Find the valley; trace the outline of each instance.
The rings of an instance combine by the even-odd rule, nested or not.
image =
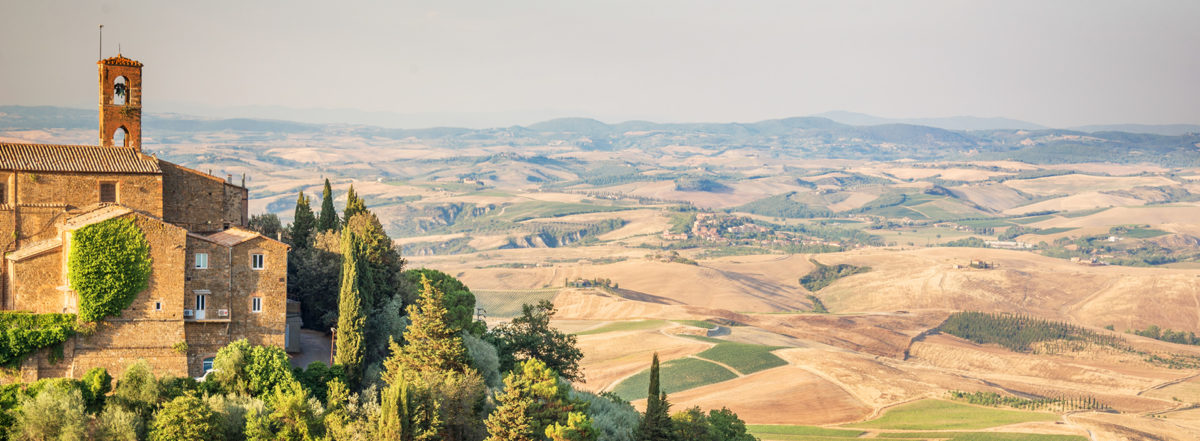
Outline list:
[[[331,180],[340,207],[350,186],[368,202],[412,268],[429,267],[453,275],[470,287],[490,324],[516,316],[521,304],[551,299],[557,308],[555,326],[577,334],[584,353],[582,390],[609,391],[644,406],[646,370],[655,351],[664,360],[664,385],[675,408],[728,406],[764,440],[836,440],[862,437],[924,439],[1200,439],[1200,346],[1164,342],[1129,332],[1150,327],[1200,333],[1200,139],[1193,135],[1172,136],[1054,130],[954,131],[907,125],[849,126],[816,117],[726,125],[605,124],[583,118],[485,130],[443,128],[406,130],[251,121],[174,118],[147,119],[147,150],[194,168],[247,181],[251,214],[274,213],[287,224],[298,193],[319,194],[324,177]],[[952,313],[961,311],[1007,313],[1066,323],[1121,341],[1120,347],[1062,339],[1040,342],[1024,353],[937,331]],[[88,143],[93,129],[69,122],[0,131],[0,141]],[[951,391],[1057,402],[1052,408],[1012,409],[954,400]],[[820,273],[820,284],[800,281],[821,267],[848,269]]]

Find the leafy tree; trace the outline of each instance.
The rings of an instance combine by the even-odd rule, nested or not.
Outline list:
[[[659,360],[656,352],[653,357],[650,372],[646,409],[642,420],[635,432],[635,439],[639,441],[675,441],[673,423],[669,415],[669,404],[666,393],[660,391],[659,382]]]
[[[135,413],[120,406],[110,405],[105,407],[98,417],[96,423],[96,439],[107,441],[137,441],[144,438],[145,428],[145,421]]]
[[[584,391],[570,390],[571,399],[587,403],[586,411],[592,422],[592,426],[596,429],[599,438],[608,441],[632,441],[634,432],[639,423],[641,415],[629,402],[610,392],[603,396]]]
[[[79,320],[90,322],[114,315],[129,307],[138,293],[147,288],[151,269],[148,244],[141,230],[131,218],[114,218],[78,229],[73,233],[69,255],[70,286],[78,295]]]
[[[341,365],[335,365],[331,367],[320,361],[313,361],[304,369],[297,368],[293,370],[294,375],[303,388],[311,392],[314,398],[320,401],[325,402],[327,398],[328,390],[328,384],[335,379],[341,380],[344,384],[344,380],[345,372]]]
[[[693,407],[675,414],[671,418],[675,433],[675,439],[693,441],[718,441],[712,434],[706,417],[702,410],[698,407]]]
[[[500,368],[504,371],[513,369],[519,360],[538,359],[565,378],[572,381],[583,381],[583,375],[579,368],[579,362],[584,356],[577,346],[577,339],[575,335],[565,334],[550,326],[550,321],[556,311],[553,304],[547,300],[542,300],[536,305],[522,305],[522,314],[506,324],[498,326],[486,335],[486,339],[497,347],[500,358]]]
[[[312,237],[316,224],[316,220],[310,206],[310,201],[301,190],[298,197],[294,212],[294,219],[290,229],[290,233],[291,245],[296,249],[307,248],[311,242]]]
[[[340,240],[337,233],[331,232],[315,234],[314,247],[294,249],[288,253],[288,298],[300,301],[304,327],[315,330],[328,331],[337,324],[337,320],[339,283],[343,264],[340,252]],[[326,249],[326,242],[332,242],[332,249]]]
[[[227,345],[219,350],[214,360],[214,370],[209,379],[217,384],[220,389],[228,393],[252,396],[267,396],[278,386],[287,385],[295,381],[286,353],[280,348],[273,346],[251,346],[246,339],[240,339]]]
[[[479,337],[486,331],[486,323],[474,319],[476,302],[475,296],[462,282],[450,275],[437,270],[422,268],[405,271],[404,275],[407,280],[414,285],[418,285],[422,277],[426,278],[433,287],[444,293],[443,303],[448,313],[450,326],[458,330],[466,331]]]
[[[157,406],[162,395],[162,389],[160,384],[145,360],[140,359],[127,368],[118,381],[111,398],[117,403],[126,409],[134,412],[143,418],[148,418]]]
[[[100,367],[96,367],[87,371],[81,380],[82,386],[82,394],[89,413],[95,413],[103,409],[105,397],[112,389],[112,378],[104,368]]]
[[[308,392],[300,386],[298,382],[293,381],[283,385],[276,386],[270,398],[269,424],[275,440],[290,441],[305,441],[321,439],[324,433],[323,420],[324,409],[316,402],[310,401]]]
[[[485,340],[470,334],[466,334],[462,336],[464,344],[473,369],[479,372],[481,376],[485,381],[488,387],[493,388],[499,388],[503,385],[499,367],[499,357],[496,348]]]
[[[350,219],[354,216],[361,213],[367,212],[365,201],[358,196],[354,189],[353,184],[350,185],[347,196],[347,202],[343,214],[343,221],[348,224]]]
[[[381,393],[381,408],[376,430],[379,439],[393,441],[419,441],[437,439],[441,422],[437,404],[427,392],[421,390],[402,375],[395,375],[392,382]]]
[[[338,318],[335,363],[342,365],[346,371],[347,383],[354,388],[361,383],[363,376],[363,337],[366,319],[364,312],[364,305],[359,273],[360,265],[356,238],[351,229],[347,228],[343,233],[342,243],[343,249],[343,261],[342,282],[339,298]]]
[[[554,423],[547,427],[545,431],[546,436],[552,441],[593,441],[597,440],[598,435],[597,431],[593,428],[591,419],[586,414],[579,412],[570,412],[567,417],[567,424]]]
[[[61,387],[57,385],[51,385],[34,396],[22,399],[17,423],[19,428],[18,432],[27,440],[80,440],[84,438],[88,419],[85,412],[85,404],[79,389]]]
[[[333,196],[329,180],[325,179],[322,197],[322,204],[317,225],[317,231],[323,232],[326,231],[337,231],[340,227],[340,220],[333,204]]]
[[[710,410],[707,419],[709,430],[714,439],[718,441],[757,441],[757,438],[750,434],[747,429],[745,422],[740,419],[737,414],[722,406],[720,410]]]
[[[265,403],[260,399],[241,395],[225,394],[213,394],[205,397],[206,404],[219,416],[221,431],[225,440],[231,441],[245,439],[245,433],[247,416],[252,413],[265,413]]]
[[[271,213],[265,213],[251,216],[248,222],[248,227],[252,230],[271,238],[280,238],[283,231],[283,227],[278,215]]]
[[[220,417],[203,401],[191,395],[183,395],[165,404],[155,416],[150,438],[153,441],[198,441],[219,440],[222,434]]]

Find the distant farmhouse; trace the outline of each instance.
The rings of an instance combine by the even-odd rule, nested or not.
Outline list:
[[[287,244],[248,230],[248,190],[242,185],[143,154],[141,147],[142,63],[119,56],[99,61],[99,146],[0,143],[0,242],[5,260],[0,267],[0,313],[79,313],[80,297],[72,288],[69,257],[75,232],[107,221],[131,221],[144,236],[149,249],[150,271],[146,286],[123,311],[97,321],[95,329],[75,334],[59,347],[43,349],[20,361],[21,382],[50,377],[80,377],[90,368],[103,367],[116,375],[137,359],[145,359],[160,374],[202,376],[209,369],[218,348],[243,337],[254,344],[284,347],[290,336],[287,328]]]

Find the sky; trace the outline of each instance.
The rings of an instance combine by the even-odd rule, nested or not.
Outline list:
[[[896,118],[960,116],[1009,117],[1056,127],[1113,123],[1200,123],[1200,1],[959,1],[710,1],[706,0],[396,1],[32,1],[0,0],[0,105],[48,105],[87,108],[96,106],[97,25],[104,24],[103,56],[124,55],[144,62],[144,111],[368,123],[394,126],[526,124],[559,116],[593,117],[608,122],[639,119],[667,122],[746,122],[843,110]]]

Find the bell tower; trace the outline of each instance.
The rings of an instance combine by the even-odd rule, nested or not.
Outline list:
[[[140,153],[141,149],[141,119],[142,63],[118,55],[118,56],[98,61],[99,71],[99,91],[100,105],[99,125],[100,147],[131,147]]]

